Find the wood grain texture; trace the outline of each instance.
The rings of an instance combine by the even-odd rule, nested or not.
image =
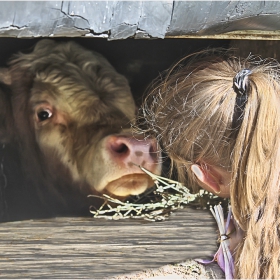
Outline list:
[[[150,222],[136,219],[118,220],[119,221],[88,218],[66,218],[62,217],[45,220],[36,220],[2,223],[0,229],[0,278],[81,278],[104,279],[118,275],[150,268],[156,268],[169,263],[180,262],[187,259],[200,258],[208,258],[217,250],[216,242],[217,238],[216,225],[212,216],[207,210],[196,210],[188,208],[174,212],[169,219],[161,222]]]
[[[56,36],[77,37],[102,37],[111,40],[125,39],[130,37],[139,38],[161,38],[191,35],[198,37],[203,36],[213,36],[230,32],[248,30],[255,30],[264,31],[275,37],[280,33],[274,34],[275,31],[280,31],[280,1],[174,1],[170,0],[160,1],[89,1],[0,1],[0,36],[17,37],[52,37]]]

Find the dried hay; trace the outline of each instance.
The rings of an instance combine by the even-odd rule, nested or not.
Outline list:
[[[101,218],[117,220],[119,219],[134,218],[140,218],[151,221],[160,221],[164,220],[175,210],[183,208],[186,204],[198,208],[208,208],[212,205],[223,202],[222,199],[203,190],[195,194],[191,194],[188,188],[176,181],[156,175],[140,166],[138,167],[151,177],[154,181],[155,187],[138,196],[132,196],[125,202],[105,194],[101,196],[90,195],[92,196],[101,198],[105,201],[99,209],[90,210],[94,218]]]

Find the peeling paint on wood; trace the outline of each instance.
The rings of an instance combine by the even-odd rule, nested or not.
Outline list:
[[[138,27],[138,23],[141,16],[142,4],[142,2],[138,1],[126,1],[122,2],[117,2],[115,6],[115,10],[118,11],[113,14],[111,22],[111,30],[109,38],[109,40],[119,39],[118,38],[124,39],[135,35],[136,32]]]
[[[170,23],[171,18],[171,14],[173,5],[172,1],[164,1],[166,2],[158,1],[151,2],[147,1],[143,1],[143,6],[141,18],[139,22],[138,28],[148,33],[151,37],[158,38],[164,38],[167,29]]]
[[[280,30],[280,1],[177,1],[167,0],[165,1],[0,1],[0,36],[17,37],[21,38],[62,36],[67,37],[103,37],[109,40],[116,40],[130,38],[162,38],[178,36],[190,36],[194,34],[198,36],[215,36],[232,32],[255,30],[271,32]]]

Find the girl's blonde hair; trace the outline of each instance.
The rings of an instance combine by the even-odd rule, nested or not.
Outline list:
[[[230,196],[234,218],[245,233],[245,237],[239,245],[235,253],[236,278],[279,278],[280,231],[280,93],[279,63],[274,60],[250,56],[245,59],[238,58],[231,55],[229,51],[217,49],[201,52],[187,57],[181,60],[164,75],[152,88],[146,98],[142,108],[145,132],[157,137],[164,150],[170,158],[178,173],[180,180],[197,189],[196,179],[190,169],[191,165],[198,162],[222,167],[233,174],[230,186]],[[243,108],[238,107],[237,94],[233,88],[233,79],[242,69],[250,69],[251,73],[248,78],[247,101]]]

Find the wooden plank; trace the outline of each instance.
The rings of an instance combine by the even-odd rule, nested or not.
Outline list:
[[[217,249],[216,242],[217,238],[216,225],[210,211],[187,208],[174,212],[169,219],[161,222],[151,222],[135,219],[117,220],[119,221],[88,218],[67,218],[63,217],[43,220],[31,220],[15,222],[2,223],[0,229],[0,278],[85,278],[98,279],[111,277],[121,274],[134,272],[150,268],[156,268],[169,263],[180,262],[187,259],[202,258],[209,258]]]
[[[51,37],[55,36],[78,37],[103,37],[109,40],[118,40],[130,37],[139,38],[164,38],[172,36],[210,36],[208,38],[222,34],[235,35],[229,32],[247,31],[251,33],[257,30],[271,33],[280,30],[280,1],[179,1],[169,0],[167,1],[43,1],[0,1],[0,36],[19,37]]]

